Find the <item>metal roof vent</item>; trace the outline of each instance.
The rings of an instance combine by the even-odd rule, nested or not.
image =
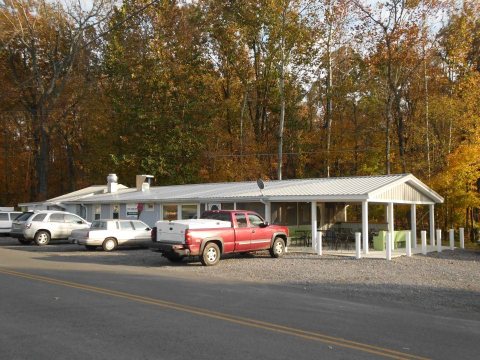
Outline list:
[[[116,174],[109,174],[107,177],[107,193],[113,193],[117,192],[118,188],[118,178]]]

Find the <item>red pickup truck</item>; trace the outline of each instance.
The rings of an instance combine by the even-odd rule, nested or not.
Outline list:
[[[199,256],[202,264],[208,266],[217,264],[222,254],[231,253],[244,253],[268,249],[272,257],[278,258],[284,254],[288,239],[288,230],[287,226],[271,225],[266,222],[256,212],[241,210],[205,211],[199,219],[168,221],[158,221],[152,231],[152,248],[160,252],[168,259],[173,262],[181,261],[186,256]]]

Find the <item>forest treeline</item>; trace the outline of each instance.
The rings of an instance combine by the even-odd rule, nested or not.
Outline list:
[[[155,176],[155,185],[245,180],[412,173],[446,198],[437,215],[442,227],[475,226],[480,205],[480,1],[474,0],[203,0],[184,1],[166,0],[95,0],[88,5],[47,0],[0,0],[0,167],[0,204],[10,205],[49,198],[93,184],[103,184],[108,173],[116,172],[122,184],[134,185],[134,174],[146,173]]]

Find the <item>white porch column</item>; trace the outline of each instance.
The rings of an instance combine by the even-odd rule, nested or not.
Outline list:
[[[432,204],[430,205],[429,206],[429,216],[430,234],[430,244],[431,246],[435,246],[435,223],[434,218],[435,220],[434,213],[434,205]]]
[[[369,254],[368,241],[368,201],[363,201],[362,204],[362,230],[363,246],[363,250],[365,254]]]
[[[411,239],[413,247],[413,248],[417,248],[417,238],[416,219],[416,204],[412,204],[411,207]]]
[[[265,221],[271,223],[271,203],[269,202],[265,202]]]
[[[394,241],[394,210],[393,203],[388,203],[387,211],[388,225],[388,231],[391,235],[390,236],[391,245],[389,249],[394,250],[394,245],[393,247]]]
[[[316,247],[317,237],[317,202],[312,200],[311,205],[311,226],[312,244],[312,248],[315,252]]]

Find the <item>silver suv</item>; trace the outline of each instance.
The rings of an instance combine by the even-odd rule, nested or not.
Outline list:
[[[43,210],[44,211],[27,212],[19,216],[16,220],[12,222],[12,227],[10,236],[18,239],[21,244],[29,244],[33,241],[38,245],[47,245],[51,239],[67,239],[73,230],[80,229],[85,229],[90,227],[90,223],[75,214],[61,211]]]

